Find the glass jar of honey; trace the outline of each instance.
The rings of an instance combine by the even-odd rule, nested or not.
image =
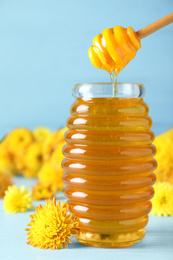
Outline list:
[[[74,85],[73,95],[76,99],[71,108],[71,114],[67,121],[68,130],[65,135],[67,144],[63,147],[63,152],[66,158],[63,160],[62,165],[65,170],[64,179],[66,185],[65,194],[68,198],[69,210],[79,218],[79,231],[75,238],[84,245],[109,248],[130,246],[140,241],[145,236],[145,227],[148,221],[148,215],[151,209],[151,198],[153,197],[154,191],[152,186],[155,182],[156,178],[153,172],[157,164],[153,157],[157,151],[152,143],[154,139],[154,134],[150,129],[152,125],[152,121],[148,114],[149,110],[147,104],[143,101],[144,91],[144,87],[142,84],[130,83],[88,83]]]

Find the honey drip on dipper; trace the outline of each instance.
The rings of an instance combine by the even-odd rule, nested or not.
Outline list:
[[[101,34],[97,35],[93,40],[93,46],[91,46],[88,52],[91,63],[97,68],[107,70],[109,73],[116,72],[117,75],[128,63],[131,60],[135,57],[137,50],[141,48],[140,40],[137,35],[131,27],[125,28],[121,26],[116,26],[113,28],[104,29]]]

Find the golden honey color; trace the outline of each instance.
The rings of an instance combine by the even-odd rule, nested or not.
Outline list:
[[[148,215],[151,209],[151,199],[154,193],[152,186],[155,182],[155,176],[153,171],[156,167],[156,161],[152,158],[155,154],[155,147],[151,144],[154,138],[154,134],[150,129],[152,125],[152,121],[148,114],[148,107],[142,98],[108,98],[77,98],[71,109],[71,115],[67,121],[68,130],[65,135],[67,143],[64,147],[63,152],[66,157],[63,161],[62,165],[66,172],[64,176],[64,180],[67,186],[65,192],[68,198],[69,208],[72,213],[79,217],[79,232],[76,236],[77,240],[86,245],[104,247],[124,247],[132,245],[140,241],[145,236],[145,227],[148,221]]]
[[[116,26],[113,28],[108,28],[103,30],[101,34],[97,35],[93,40],[93,46],[90,47],[88,53],[91,62],[96,68],[103,69],[109,72],[109,73],[114,72],[119,73],[128,63],[130,61],[135,57],[137,51],[141,46],[140,40],[135,32],[132,27],[124,28],[121,26]]]

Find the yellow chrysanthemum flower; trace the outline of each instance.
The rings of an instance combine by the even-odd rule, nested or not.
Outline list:
[[[38,182],[32,189],[32,198],[36,200],[48,199],[52,199],[54,197],[54,193],[52,192],[51,187],[46,184],[47,183],[42,183]]]
[[[11,174],[17,174],[17,170],[14,164],[11,156],[6,148],[3,144],[2,142],[0,145],[0,170],[4,171],[2,172],[7,172]]]
[[[154,145],[155,145],[157,149],[157,154],[156,152],[155,158],[158,164],[158,166],[155,172],[157,176],[157,181],[163,181],[170,182],[172,185],[173,183],[173,129],[170,129],[169,131],[156,137],[154,141]]]
[[[42,127],[37,127],[39,128],[35,128],[33,131],[33,134],[35,139],[37,142],[41,142],[41,143],[45,141],[45,140],[51,133],[51,132],[48,128]]]
[[[65,128],[62,128],[58,130],[59,142],[63,142],[64,140],[64,135],[65,133],[68,129],[68,127],[63,127]],[[58,140],[58,139],[57,138],[57,140]]]
[[[4,208],[7,213],[11,213],[22,212],[27,211],[27,209],[32,209],[34,208],[31,203],[32,202],[31,193],[32,192],[28,192],[28,187],[26,190],[24,186],[24,185],[19,188],[17,186],[13,185],[14,186],[9,186],[7,190],[5,191],[4,202]]]
[[[26,169],[26,168],[22,170],[22,175],[27,178],[33,178],[37,177],[37,173],[38,175],[37,171],[30,169]]]
[[[10,173],[7,173],[0,171],[0,198],[3,198],[5,194],[6,189],[7,191],[8,186],[9,186],[13,184],[12,181],[12,177]]]
[[[20,153],[17,154],[18,151],[16,151],[16,153],[13,157],[13,165],[15,166],[17,173],[18,174],[19,174],[23,173],[24,167],[24,150],[23,153],[20,154]]]
[[[39,181],[44,184],[46,184],[50,186],[52,191],[62,191],[64,188],[64,183],[62,179],[63,174],[61,164],[56,164],[56,166],[53,166],[51,163],[51,161],[46,161],[43,165],[38,174]]]
[[[40,169],[43,163],[42,146],[42,144],[40,143],[31,143],[33,144],[29,145],[24,156],[23,161],[24,159],[24,166],[23,175],[26,177],[36,177],[38,172]]]
[[[173,216],[173,185],[167,182],[159,182],[154,185],[155,193],[155,194],[152,200],[152,209],[151,214],[161,216]]]
[[[34,137],[32,133],[32,132],[25,128],[17,128],[13,130],[3,139],[3,143],[10,155],[12,159],[13,163],[14,167],[15,166],[17,173],[22,173],[22,172],[24,168],[23,158],[27,147],[32,143],[34,142]]]
[[[19,154],[23,153],[28,146],[34,141],[34,137],[32,133],[32,132],[25,128],[15,128],[17,129],[13,129],[5,138],[4,141],[9,151],[13,154]]]
[[[54,132],[48,136],[43,144],[43,150],[44,158],[45,160],[49,159],[52,154],[56,148],[60,143],[64,141],[64,134],[67,130],[67,127],[65,127],[61,129]]]
[[[63,159],[65,158],[65,157],[62,152],[63,147],[66,143],[65,141],[60,143],[59,143],[53,153],[50,159],[50,160],[52,164],[52,165],[56,167],[57,164],[61,164]],[[64,172],[63,168],[62,171],[63,172]]]
[[[46,201],[46,206],[39,205],[39,207],[36,207],[36,213],[30,216],[32,221],[27,225],[31,228],[24,229],[28,232],[28,240],[27,244],[44,249],[50,248],[51,249],[62,249],[64,245],[67,249],[67,242],[69,243],[73,242],[68,238],[77,233],[77,228],[79,223],[77,218],[71,214],[67,215],[68,211],[68,207],[67,202],[63,203],[60,206],[60,200],[56,206],[56,201],[54,197],[53,201]]]

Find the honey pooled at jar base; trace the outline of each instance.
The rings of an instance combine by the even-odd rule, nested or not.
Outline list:
[[[67,122],[68,130],[65,136],[67,143],[64,148],[64,154],[66,158],[63,162],[63,167],[66,172],[64,176],[64,180],[67,186],[65,193],[68,198],[69,208],[72,213],[79,217],[79,232],[76,238],[79,242],[90,246],[109,247],[124,247],[132,245],[140,241],[145,234],[145,227],[148,221],[148,215],[151,209],[151,204],[150,200],[154,192],[152,186],[156,180],[153,171],[156,167],[156,163],[153,157],[155,153],[155,148],[152,144],[155,135],[150,131],[152,122],[148,114],[148,108],[142,98],[93,98],[87,99],[77,98],[71,109],[71,115]]]

